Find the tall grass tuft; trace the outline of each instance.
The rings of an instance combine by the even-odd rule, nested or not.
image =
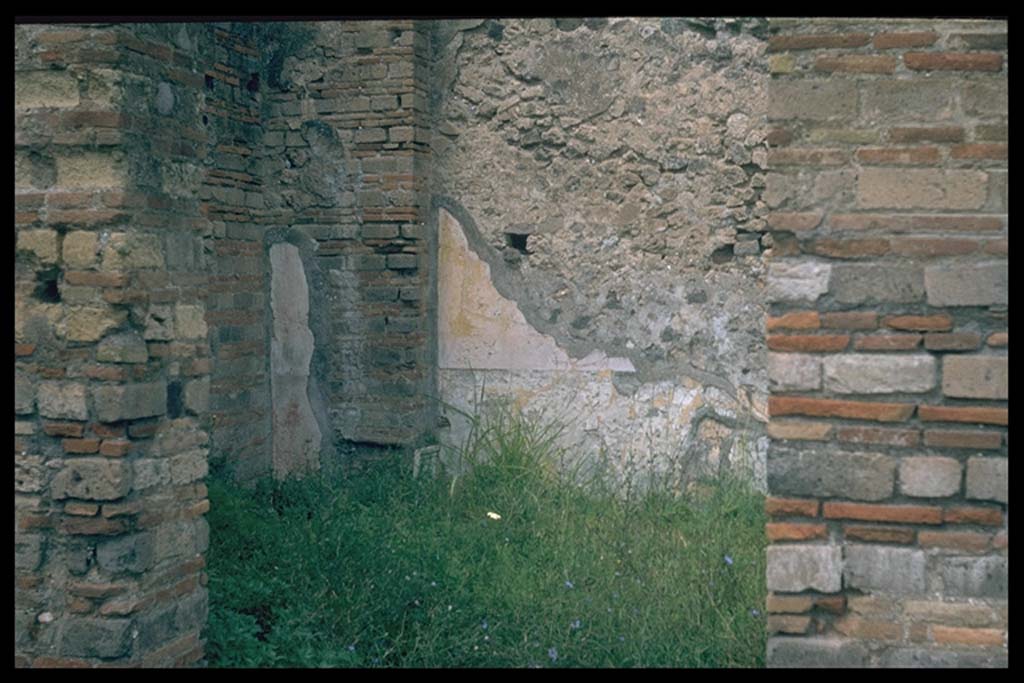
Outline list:
[[[207,648],[210,666],[289,667],[756,667],[764,665],[764,499],[748,483],[729,476],[703,483],[684,496],[672,487],[645,486],[642,495],[627,496],[598,469],[582,470],[558,445],[558,426],[542,420],[526,420],[511,410],[500,410],[477,422],[449,477],[412,477],[408,458],[399,454],[363,471],[281,483],[262,482],[254,491],[241,491],[216,479],[210,482],[212,541],[208,561],[211,606]]]

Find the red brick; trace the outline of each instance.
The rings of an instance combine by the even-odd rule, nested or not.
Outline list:
[[[1008,240],[1004,239],[998,240],[986,240],[983,244],[983,251],[988,254],[1003,255],[1008,255]]]
[[[982,552],[988,549],[992,538],[990,534],[972,532],[950,531],[921,531],[918,535],[918,543],[923,548],[943,548],[965,552]]]
[[[84,581],[74,581],[68,585],[68,590],[71,594],[88,598],[106,598],[124,593],[131,588],[131,584],[121,583],[95,583]]]
[[[85,503],[70,501],[64,504],[63,511],[66,514],[78,516],[95,516],[99,511],[99,506],[96,504]]]
[[[774,147],[786,145],[792,141],[793,137],[792,133],[788,130],[780,128],[773,128],[768,133],[766,137],[766,141],[770,146]]]
[[[15,357],[23,357],[32,355],[36,348],[36,344],[22,343],[15,343]]]
[[[893,254],[915,256],[943,256],[968,254],[978,251],[979,244],[978,240],[942,238],[897,238],[890,241]]]
[[[768,317],[766,326],[768,331],[772,331],[780,329],[816,329],[820,327],[820,321],[819,314],[814,311],[801,311],[788,313],[777,317]]]
[[[948,215],[896,214],[866,213],[850,213],[846,214],[830,214],[829,225],[836,230],[884,230],[894,232],[942,232],[955,231],[972,232],[1003,230],[1003,219],[997,216],[985,215]]]
[[[848,154],[845,150],[837,149],[802,148],[789,148],[785,149],[769,149],[768,161],[769,167],[776,166],[793,165],[833,166],[847,164]]]
[[[910,544],[914,542],[916,533],[913,529],[901,527],[854,525],[844,525],[844,534],[846,539],[875,543],[885,543]]]
[[[972,524],[986,526],[1001,526],[1003,522],[1003,513],[998,507],[968,506],[964,505],[946,508],[943,514],[943,521],[952,524]]]
[[[92,433],[101,438],[117,438],[126,436],[126,426],[122,423],[113,423],[109,424],[97,423],[92,423],[90,426]]]
[[[107,287],[123,287],[127,285],[129,281],[128,275],[121,273],[104,273],[88,271],[67,271],[65,274],[65,281],[71,285],[77,285]]]
[[[885,32],[877,34],[872,41],[873,46],[878,49],[900,48],[925,47],[932,45],[939,37],[937,33],[930,31],[923,31],[919,32]]]
[[[769,38],[768,51],[799,50],[827,48],[846,48],[861,47],[868,44],[871,38],[869,33],[859,33],[836,34],[802,34],[773,36]]]
[[[997,533],[993,539],[992,544],[993,549],[1000,550],[1004,550],[1008,549],[1008,531],[1004,530]]]
[[[841,55],[839,56],[819,56],[815,61],[814,67],[816,71],[833,72],[870,73],[893,73],[898,63],[897,57],[882,55]]]
[[[908,350],[917,348],[923,338],[921,334],[885,334],[883,335],[872,335],[860,336],[854,340],[854,350],[875,351],[889,351]]]
[[[844,240],[824,238],[815,240],[811,243],[808,252],[827,257],[845,259],[865,258],[884,255],[889,252],[889,241],[885,239],[848,239]]]
[[[920,441],[920,432],[915,429],[893,429],[869,427],[838,426],[835,433],[837,441],[852,443],[863,443],[885,445],[901,447],[910,447],[917,446]]]
[[[818,513],[819,504],[817,500],[788,498],[768,497],[765,502],[765,506],[766,514],[772,517],[800,516],[807,517],[815,517]]]
[[[809,212],[773,212],[768,214],[767,219],[768,224],[772,229],[800,232],[813,230],[819,226],[824,215],[821,211],[811,211]]]
[[[82,373],[85,377],[105,381],[125,381],[128,377],[128,370],[123,367],[108,365],[92,364],[83,368]]]
[[[806,634],[812,625],[812,619],[808,616],[786,615],[769,614],[767,618],[767,629],[769,634],[780,633],[800,635]]]
[[[856,159],[864,163],[877,164],[910,165],[919,164],[935,164],[941,162],[941,157],[937,147],[917,147],[913,148],[863,148],[856,151]]]
[[[942,508],[934,506],[894,505],[834,502],[826,502],[823,506],[823,517],[830,519],[854,519],[864,521],[892,522],[926,524],[940,524],[942,520]]]
[[[981,345],[981,335],[976,332],[960,332],[956,333],[931,333],[925,334],[924,341],[925,348],[929,350],[942,351],[959,351],[976,350]]]
[[[128,503],[112,503],[104,504],[102,508],[102,516],[106,518],[110,518],[133,515],[139,513],[143,507],[141,502],[136,500]]]
[[[152,437],[156,432],[159,426],[157,421],[147,421],[145,422],[139,422],[131,424],[128,427],[129,436],[134,439],[139,439]]]
[[[937,315],[925,316],[910,315],[898,316],[887,316],[883,318],[882,323],[883,325],[892,329],[912,331],[946,331],[952,329],[953,325],[953,320],[950,315],[942,314]]]
[[[1003,58],[1001,54],[992,52],[957,53],[951,52],[911,52],[904,54],[904,62],[907,68],[915,70],[954,70],[977,71],[998,71],[1002,70]]]
[[[209,500],[201,500],[188,508],[185,512],[184,516],[188,518],[198,517],[208,512],[210,508],[210,504]]]
[[[84,432],[84,424],[72,422],[49,422],[43,421],[42,426],[45,433],[51,436],[70,437],[77,438],[82,436]]]
[[[100,444],[99,439],[63,439],[62,444],[63,450],[67,453],[85,454],[98,452]]]
[[[951,158],[958,159],[985,159],[1006,160],[1008,157],[1008,145],[995,143],[976,143],[972,144],[954,145],[951,150]]]
[[[769,414],[773,416],[794,415],[803,415],[893,422],[902,421],[910,418],[914,411],[914,404],[867,402],[782,396],[770,396],[769,401]]]
[[[766,610],[770,613],[802,613],[810,611],[814,605],[814,599],[808,595],[781,595],[773,593],[769,593],[766,599]]]
[[[918,414],[921,420],[936,422],[957,422],[983,424],[1008,425],[1008,409],[1002,408],[968,407],[950,406],[920,405]]]
[[[865,311],[853,311],[849,312],[834,312],[821,314],[820,318],[822,327],[829,329],[849,329],[854,330],[875,329],[877,326],[877,313]]]
[[[959,627],[932,625],[932,632],[933,638],[936,643],[987,647],[1002,647],[1004,642],[1004,631],[999,629]]]
[[[913,142],[961,142],[965,135],[963,127],[895,127],[890,130],[889,137],[891,141],[904,143]]]
[[[825,524],[771,523],[767,523],[765,527],[768,540],[772,542],[785,541],[800,541],[827,538],[827,528]]]
[[[1008,347],[1008,332],[998,332],[990,335],[987,339],[987,344],[992,347]]]
[[[833,425],[827,422],[821,422],[798,420],[772,420],[767,426],[767,433],[772,439],[787,440],[814,440],[818,441],[827,440],[832,436]]]
[[[129,453],[132,448],[132,442],[125,440],[108,440],[103,441],[99,449],[100,454],[109,457],[121,457]]]
[[[62,657],[41,656],[36,658],[32,662],[32,668],[56,668],[69,669],[78,668],[85,669],[92,668],[92,664],[89,661]]]
[[[1000,449],[1002,433],[993,431],[951,430],[929,429],[924,432],[924,439],[925,445],[932,447],[982,449]]]
[[[850,335],[767,335],[767,342],[768,348],[774,351],[815,352],[836,352],[845,350],[849,343]]]
[[[876,620],[868,619],[855,615],[847,615],[833,622],[834,629],[847,637],[871,640],[898,640],[902,638],[902,624],[888,620]]]

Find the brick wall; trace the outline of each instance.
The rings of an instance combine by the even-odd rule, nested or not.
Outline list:
[[[200,241],[205,225],[195,197],[204,136],[187,113],[199,105],[190,49],[159,30],[131,31],[119,26],[19,26],[16,31],[15,165],[16,241],[15,282],[15,664],[25,666],[186,665],[202,657],[200,634],[206,619],[206,592],[202,570],[209,529],[205,523],[208,431],[205,418],[210,370]]]
[[[768,663],[772,666],[982,666],[1007,664],[1008,477],[1007,246],[1007,78],[1006,23],[983,21],[776,21],[767,52],[773,77],[769,91],[770,175],[765,193],[775,245],[767,283],[771,307],[766,329],[771,383],[768,523]]]

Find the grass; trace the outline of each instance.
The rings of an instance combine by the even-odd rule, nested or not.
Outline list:
[[[412,478],[410,461],[401,454],[360,471],[279,483],[261,482],[254,491],[240,490],[214,477],[210,482],[212,544],[208,556],[210,615],[207,633],[209,665],[224,667],[761,667],[764,654],[764,538],[763,497],[742,481],[727,478],[698,487],[699,494],[678,496],[667,486],[651,486],[625,497],[603,472],[567,472],[563,454],[554,446],[555,429],[507,414],[476,429],[453,476]]]

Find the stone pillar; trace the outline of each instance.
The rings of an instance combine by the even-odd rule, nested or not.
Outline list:
[[[766,327],[771,385],[768,472],[768,666],[1007,666],[1008,623],[1007,99],[1006,22],[925,20],[775,20],[768,56],[773,77],[769,90],[770,174],[765,194],[774,241],[767,290],[772,305]]]

